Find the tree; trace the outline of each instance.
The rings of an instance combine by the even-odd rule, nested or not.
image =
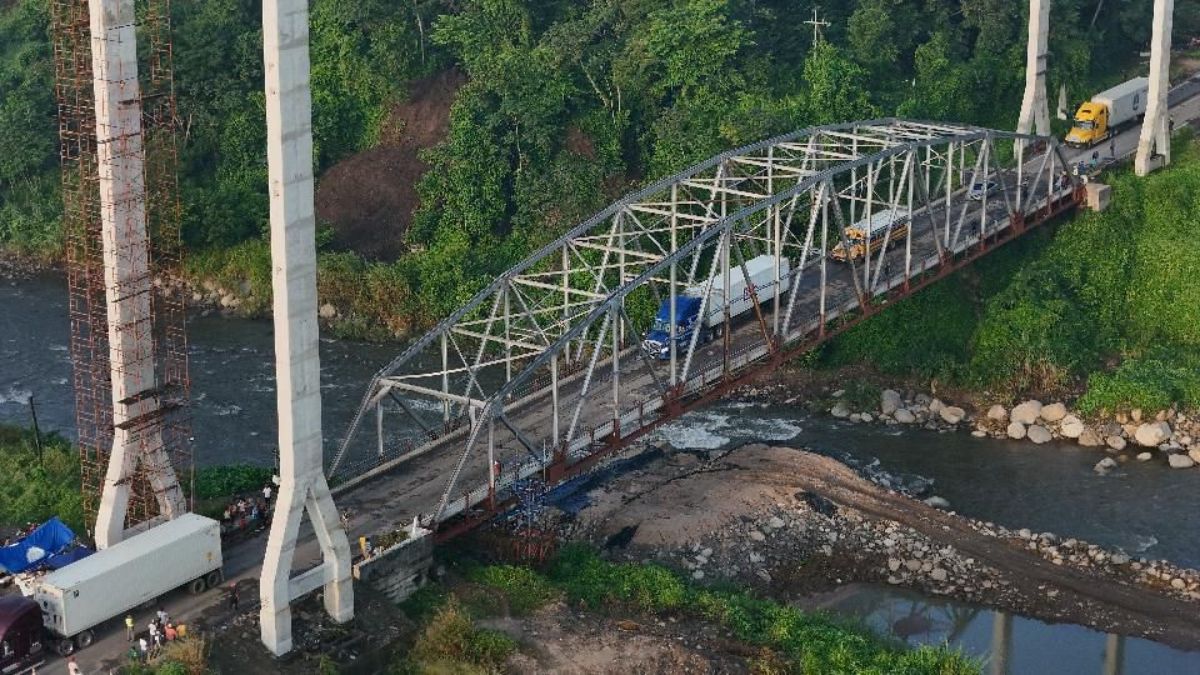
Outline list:
[[[812,49],[804,65],[804,80],[807,86],[809,116],[814,123],[820,124],[873,118],[878,115],[878,109],[870,102],[867,73],[863,68],[845,57],[838,48],[827,42],[821,42]]]

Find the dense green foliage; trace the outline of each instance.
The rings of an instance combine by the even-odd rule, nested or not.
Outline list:
[[[80,463],[77,449],[65,439],[55,434],[42,435],[42,453],[38,453],[32,431],[17,427],[0,425],[0,527],[21,526],[29,522],[41,522],[56,515],[77,532],[83,534],[85,521],[81,499]],[[272,469],[245,465],[201,467],[195,473],[195,495],[198,500],[215,500],[210,512],[219,514],[225,505],[220,501],[231,496],[259,491],[271,479]]]
[[[77,532],[83,532],[83,513],[80,498],[80,472],[78,456],[72,445],[61,437],[53,434],[41,436],[42,450],[39,454],[32,431],[0,424],[0,527],[24,526],[28,522],[42,522],[52,516],[57,516]]]
[[[504,596],[506,608],[528,611],[560,597],[595,610],[677,617],[717,623],[730,631],[736,639],[776,654],[786,668],[780,672],[809,673],[937,673],[945,675],[980,672],[978,665],[960,654],[932,647],[911,648],[883,639],[870,631],[823,614],[811,614],[738,591],[696,587],[666,568],[651,564],[620,564],[608,562],[586,547],[572,546],[562,551],[544,575],[526,568],[503,565],[471,569],[467,578]],[[413,619],[427,625],[414,648],[416,659],[408,658],[394,672],[422,672],[419,668],[432,662],[459,662],[479,669],[464,672],[485,672],[497,662],[491,659],[504,654],[505,638],[473,628],[469,617],[471,604],[435,588],[425,588],[403,606]]]
[[[1088,213],[1017,242],[849,332],[823,351],[824,364],[868,362],[885,372],[1009,390],[1058,391],[1082,387],[1086,392],[1079,404],[1088,413],[1127,407],[1164,408],[1174,404],[1200,406],[1200,303],[1200,260],[1190,253],[1200,241],[1200,147],[1185,138],[1177,141],[1174,166],[1142,180],[1125,171],[1106,178],[1113,186],[1113,208],[1104,214]],[[1128,359],[1112,374],[1104,372],[1109,363]]]

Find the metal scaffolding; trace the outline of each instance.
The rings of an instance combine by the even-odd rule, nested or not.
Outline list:
[[[191,479],[192,462],[189,442],[187,353],[183,290],[178,284],[180,211],[176,173],[175,114],[168,0],[149,0],[144,4],[56,0],[51,4],[60,143],[72,355],[85,514],[100,546],[116,542],[128,531],[148,526],[158,517],[173,517],[185,508],[177,470]],[[137,34],[145,47],[139,55],[133,45]],[[112,507],[100,508],[105,493]]]
[[[327,468],[342,490],[432,451],[457,458],[443,463],[445,485],[437,505],[427,504],[426,520],[436,523],[477,508],[488,512],[511,498],[511,485],[523,478],[543,472],[551,483],[586,469],[597,457],[808,347],[1078,203],[1079,192],[1055,140],[951,124],[885,119],[812,128],[725,153],[618,201],[498,278],[374,376],[344,440]],[[667,359],[640,348],[642,331],[663,299],[688,293],[703,298],[700,312],[726,311],[715,336],[693,331],[689,341],[671,340]],[[747,261],[765,254],[775,261],[770,283],[744,291],[753,310],[730,322],[727,307],[709,310],[708,300],[716,290],[728,297],[731,275],[748,279]],[[884,219],[895,224],[856,244],[870,253],[838,264],[829,257],[854,246],[845,231],[852,224]],[[385,423],[403,417],[407,429],[415,422],[425,432],[419,438],[404,438]],[[356,435],[373,411],[376,418],[373,444]],[[1022,140],[1017,159],[996,143]]]

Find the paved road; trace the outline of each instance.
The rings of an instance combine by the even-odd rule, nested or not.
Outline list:
[[[411,521],[416,512],[429,512],[441,497],[450,466],[457,460],[459,443],[452,450],[424,454],[338,498],[340,507],[351,512],[352,537],[397,528]],[[224,613],[224,592],[211,591],[196,597],[181,591],[165,597],[163,604],[173,617],[188,622],[203,614],[220,618]],[[105,672],[103,661],[120,658],[127,648],[123,629],[116,623],[97,631],[97,642],[77,657],[86,674]],[[266,542],[265,534],[227,549],[225,571],[228,580],[257,580]],[[622,358],[620,375],[626,402],[655,397],[658,391],[639,358]],[[1200,76],[1173,90],[1188,95],[1173,93],[1172,117],[1178,126],[1200,118]],[[607,369],[593,386],[594,396],[581,417],[581,428],[612,422],[608,391],[610,373]],[[855,296],[847,268],[829,264],[830,277],[828,307],[833,308]],[[754,320],[741,324],[730,338],[734,355],[763,340]],[[799,288],[797,316],[815,316],[815,276],[810,268]],[[307,526],[296,549],[296,570],[319,563],[319,550]],[[533,406],[516,416],[524,429],[549,428],[549,413],[544,406]],[[918,260],[935,252],[932,235],[918,220],[913,239],[913,259]],[[508,432],[500,428],[496,438],[506,449],[505,466],[515,466],[525,455]],[[720,341],[705,346],[694,372],[720,365],[724,356]],[[1129,156],[1136,148],[1138,133],[1137,128],[1126,131],[1115,140],[1117,158]],[[461,485],[475,487],[487,480],[482,461],[465,468]],[[64,661],[54,658],[37,672],[56,675],[67,673]],[[988,210],[990,219],[999,219],[1004,213],[1003,199],[989,199]],[[1092,150],[1074,151],[1064,148],[1069,162],[1090,158]],[[153,616],[153,608],[135,614],[137,625],[144,626]],[[242,592],[243,605],[255,601],[253,589]],[[977,222],[979,204],[974,202],[968,222]],[[1107,156],[1108,144],[1097,148],[1103,158]],[[573,409],[574,401],[564,401],[563,410]],[[956,221],[962,203],[958,201],[953,212]],[[903,252],[903,246],[895,248],[889,257]],[[903,263],[892,263],[895,269],[903,270]],[[656,366],[664,377],[665,364]]]

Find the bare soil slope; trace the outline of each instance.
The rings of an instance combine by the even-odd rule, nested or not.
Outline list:
[[[465,75],[452,69],[412,83],[409,99],[393,108],[385,126],[378,146],[349,157],[330,168],[320,179],[316,196],[316,209],[318,218],[335,226],[335,245],[373,259],[392,260],[404,251],[404,237],[420,204],[416,186],[428,167],[419,157],[420,151],[440,143],[447,135],[450,110],[458,90],[465,81]]]

